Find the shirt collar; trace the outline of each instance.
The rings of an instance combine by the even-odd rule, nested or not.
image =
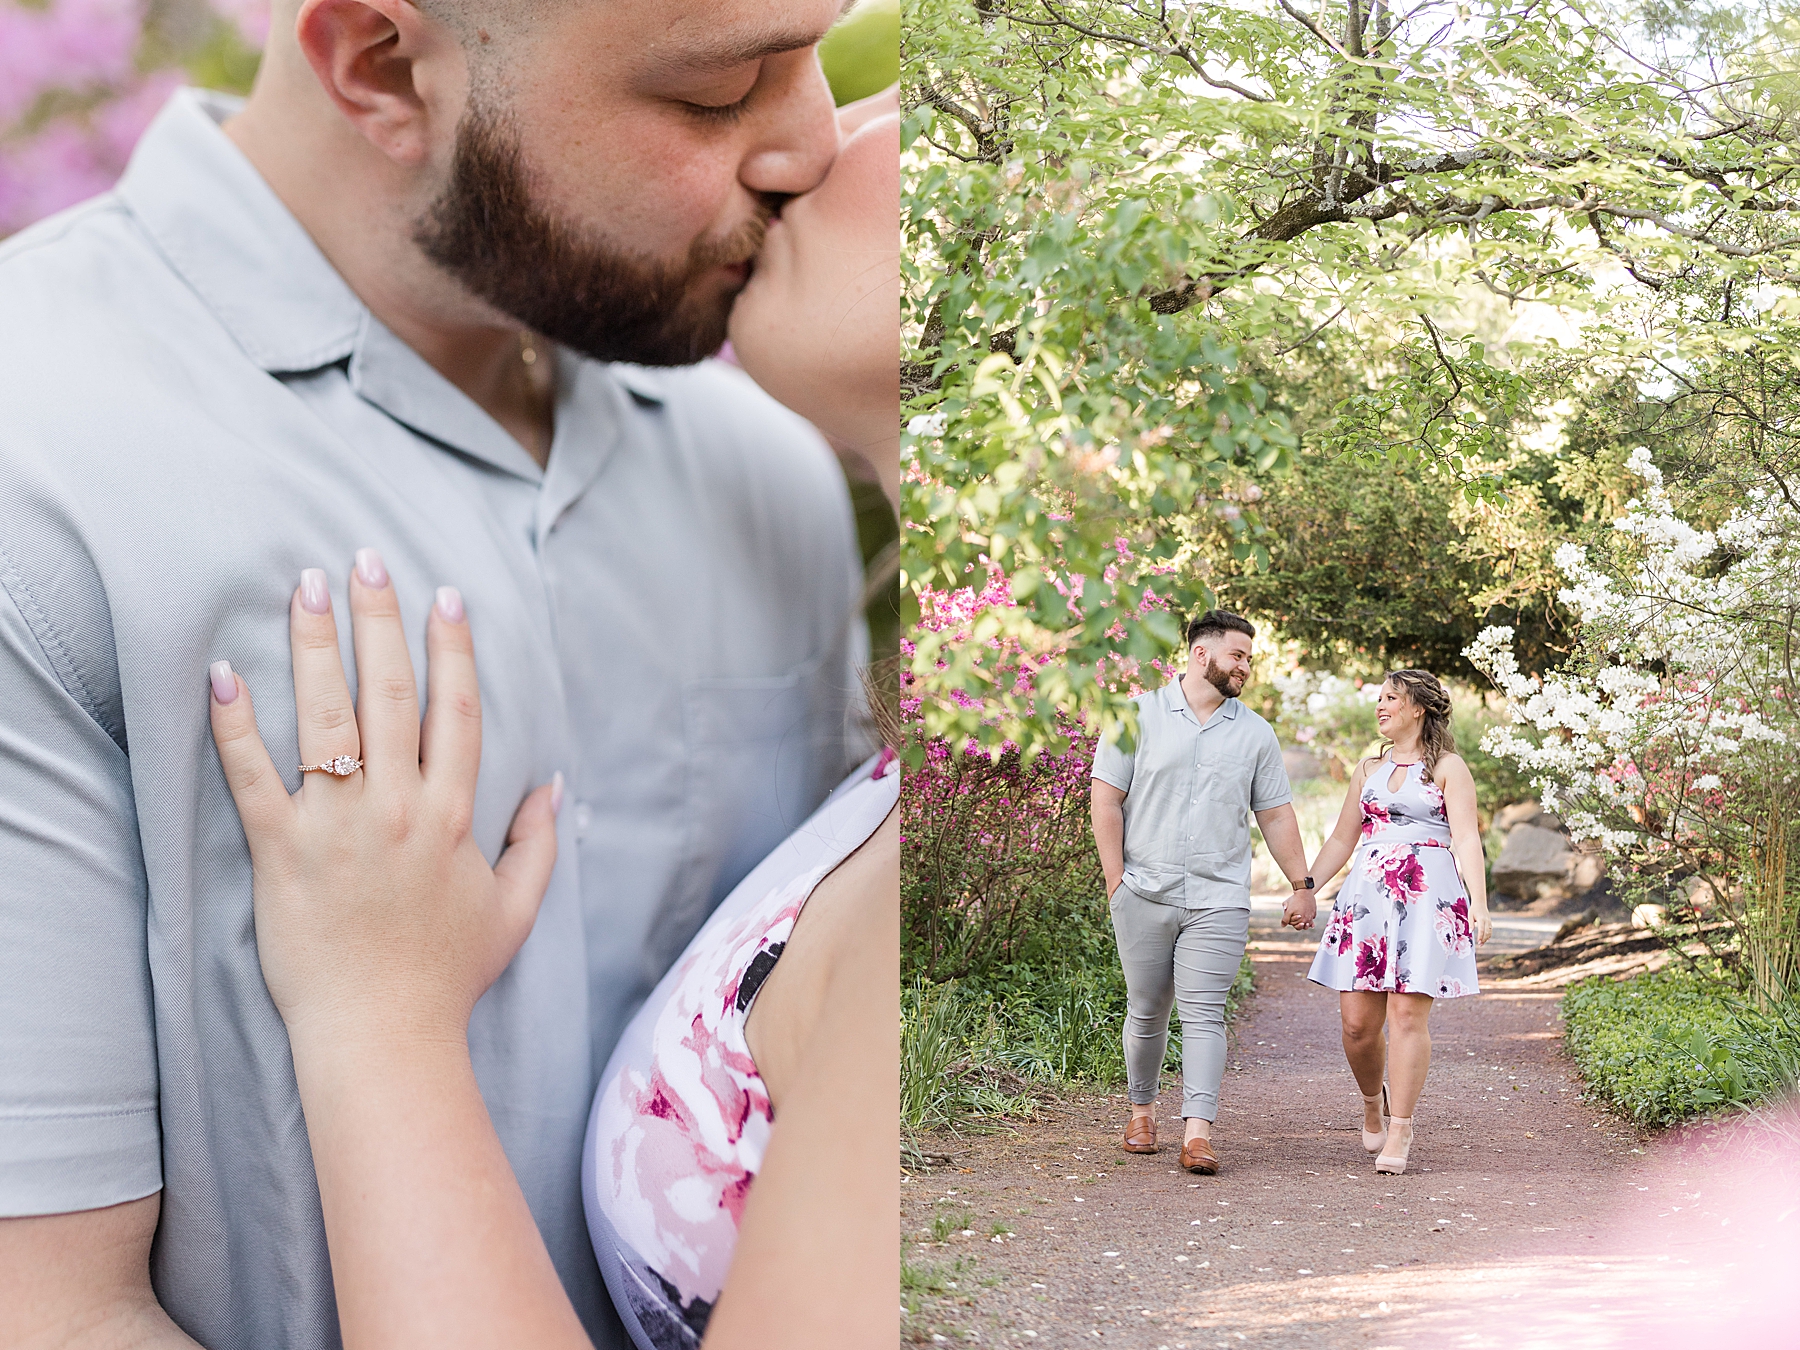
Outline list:
[[[1179,676],[1164,686],[1165,706],[1177,715],[1184,717],[1200,729],[1213,725],[1221,718],[1228,720],[1235,719],[1240,705],[1237,698],[1227,698],[1213,717],[1203,724],[1190,706],[1181,685]]]
[[[116,192],[170,263],[257,365],[272,374],[302,373],[341,361],[353,351],[368,311],[295,218],[219,125],[241,107],[241,99],[185,88],[173,95],[140,140]]]
[[[222,130],[222,123],[242,106],[241,99],[184,88],[173,95],[142,138],[116,191],[162,253],[257,366],[273,375],[297,375],[348,360],[348,378],[358,395],[419,434],[517,477],[542,483],[546,473],[503,427],[371,313],[252,164]],[[549,480],[553,501],[543,504],[552,519],[592,481],[612,454],[634,403],[658,407],[665,393],[653,372],[586,361],[559,349],[557,423]]]

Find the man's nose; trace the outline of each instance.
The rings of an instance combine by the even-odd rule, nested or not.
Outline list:
[[[759,134],[741,164],[739,178],[744,187],[757,194],[785,197],[804,193],[819,185],[837,155],[839,139],[835,105],[814,51],[797,52],[766,105],[767,113],[760,121]]]

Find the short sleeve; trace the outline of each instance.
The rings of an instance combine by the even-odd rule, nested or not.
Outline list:
[[[1265,724],[1257,756],[1251,796],[1252,810],[1258,812],[1273,809],[1292,801],[1292,792],[1283,761],[1280,743],[1273,729]]]
[[[1133,775],[1135,753],[1122,750],[1117,743],[1117,731],[1101,739],[1097,745],[1091,774],[1092,778],[1105,782],[1123,792],[1129,793]],[[1144,720],[1140,709],[1139,726],[1139,738],[1141,743]]]
[[[98,1208],[146,1196],[161,1187],[158,1081],[147,941],[146,892],[127,754],[56,673],[57,636],[0,553],[0,1216],[14,1217]]]

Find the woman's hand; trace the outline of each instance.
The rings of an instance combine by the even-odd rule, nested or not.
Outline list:
[[[224,661],[213,666],[211,718],[217,748],[248,839],[253,865],[256,936],[264,977],[292,1038],[464,1040],[471,1009],[529,934],[556,857],[555,820],[561,780],[532,792],[519,809],[499,864],[491,870],[470,832],[481,737],[479,696],[470,633],[458,593],[441,588],[427,624],[429,706],[421,732],[415,681],[394,591],[376,551],[359,550],[349,589],[360,698],[351,704],[324,572],[307,569],[291,602],[290,621],[300,752],[309,766],[347,755],[364,761],[348,778],[309,772],[291,797],[258,734],[248,688]]]
[[[1478,947],[1486,944],[1492,936],[1492,921],[1488,910],[1484,904],[1472,910],[1471,919],[1474,931],[1475,942]]]

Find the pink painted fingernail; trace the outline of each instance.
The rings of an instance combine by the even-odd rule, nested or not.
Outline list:
[[[564,794],[564,777],[561,771],[557,771],[553,777],[551,795],[551,803],[554,814],[559,814]]]
[[[375,548],[358,549],[355,555],[355,564],[357,575],[364,585],[372,589],[380,589],[386,587],[389,579],[381,556]]]
[[[321,569],[309,568],[303,570],[300,577],[300,598],[303,609],[318,616],[327,613],[330,608],[330,599],[325,572]]]
[[[238,693],[238,688],[230,663],[222,660],[211,664],[209,674],[213,696],[221,704],[228,704],[234,701]]]
[[[449,622],[456,623],[462,622],[465,616],[463,601],[459,591],[455,587],[443,586],[436,590],[436,606],[440,617]]]

